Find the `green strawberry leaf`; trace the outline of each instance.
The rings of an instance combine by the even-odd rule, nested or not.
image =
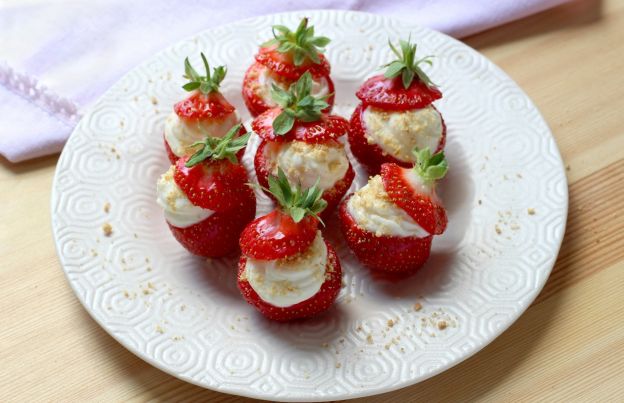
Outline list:
[[[275,135],[283,135],[289,132],[293,127],[296,120],[307,122],[317,121],[321,119],[322,113],[329,105],[326,101],[329,95],[321,98],[317,98],[311,95],[312,85],[312,77],[308,71],[301,76],[297,82],[291,85],[288,92],[275,85],[272,86],[271,94],[274,101],[282,108],[282,112],[275,118],[272,124]]]
[[[235,137],[239,132],[241,128],[242,124],[237,124],[231,128],[223,138],[207,136],[204,140],[193,143],[190,147],[200,147],[189,159],[184,166],[192,167],[208,159],[217,160],[227,159],[233,163],[239,163],[235,154],[246,146],[251,133],[247,133],[241,136]]]
[[[282,210],[291,216],[295,222],[299,222],[307,216],[312,216],[317,219],[324,225],[318,214],[320,214],[327,205],[326,201],[322,199],[322,191],[318,186],[318,179],[315,185],[310,188],[302,189],[298,183],[293,186],[288,180],[286,174],[279,166],[277,176],[271,175],[268,176],[269,189],[263,188],[274,196]]]
[[[218,92],[220,84],[227,74],[227,70],[225,66],[219,66],[213,69],[212,76],[210,71],[210,67],[205,55],[201,52],[201,58],[206,72],[204,76],[200,75],[192,66],[189,61],[188,56],[184,62],[185,72],[184,76],[189,82],[183,85],[182,88],[187,91],[193,91],[199,89],[200,92],[204,94],[208,94],[212,92]]]
[[[383,76],[390,79],[400,76],[405,89],[409,88],[413,81],[416,77],[429,87],[437,87],[420,67],[423,64],[432,65],[432,56],[426,56],[417,60],[416,57],[417,44],[411,45],[409,38],[408,41],[403,40],[399,40],[399,45],[400,51],[390,42],[388,43],[391,50],[397,58],[381,67],[386,69]]]
[[[431,183],[444,177],[448,171],[448,164],[443,151],[431,155],[429,148],[419,149],[415,147],[413,152],[416,157],[416,162],[414,165],[415,172],[422,178],[425,183]]]
[[[261,44],[264,47],[277,45],[276,50],[281,53],[290,53],[293,57],[293,61],[296,66],[300,66],[308,59],[317,64],[321,62],[319,55],[323,53],[325,48],[330,42],[329,38],[322,36],[314,36],[315,33],[313,25],[308,27],[308,18],[303,18],[294,32],[284,25],[273,25],[272,30],[274,38]]]

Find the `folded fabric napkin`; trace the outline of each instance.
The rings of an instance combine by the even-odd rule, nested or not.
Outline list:
[[[0,136],[0,154],[15,162],[59,152],[79,119],[82,111],[92,103],[111,85],[132,67],[159,50],[185,37],[210,27],[253,16],[286,11],[309,9],[349,9],[407,18],[415,24],[426,26],[461,37],[539,12],[562,3],[567,0],[405,0],[385,1],[359,0],[328,0],[266,1],[241,0],[228,2],[215,0],[174,2],[162,0],[99,0],[86,2],[66,1],[47,2],[32,0],[0,3]]]

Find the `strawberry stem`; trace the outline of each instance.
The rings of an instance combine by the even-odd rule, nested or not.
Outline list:
[[[217,160],[227,159],[235,164],[239,162],[235,154],[245,147],[250,136],[250,132],[236,138],[234,137],[240,130],[242,124],[237,124],[231,128],[223,138],[207,136],[204,140],[193,143],[190,147],[200,147],[189,159],[184,166],[188,167],[192,167],[208,159]]]
[[[295,66],[301,66],[307,58],[316,64],[320,63],[320,56],[324,51],[324,47],[330,42],[329,38],[322,36],[314,36],[314,26],[308,27],[308,18],[303,18],[294,33],[287,27],[283,25],[273,25],[272,30],[274,38],[262,44],[265,47],[276,45],[276,50],[281,53],[288,53],[292,54]]]
[[[416,76],[428,87],[437,87],[421,68],[420,64],[427,64],[431,66],[433,56],[426,56],[416,60],[416,56],[417,44],[410,44],[411,38],[406,41],[399,40],[400,51],[389,41],[388,43],[392,51],[398,58],[381,67],[386,69],[384,76],[391,79],[401,75],[402,82],[405,89],[409,88]]]
[[[295,84],[291,85],[287,92],[273,83],[271,94],[274,101],[282,108],[282,112],[276,117],[272,124],[275,134],[279,135],[283,135],[290,131],[297,119],[306,122],[319,121],[322,115],[322,110],[326,109],[329,105],[326,101],[329,95],[319,98],[314,97],[311,93],[312,85],[312,78],[309,72],[305,72]]]
[[[432,155],[428,147],[419,150],[416,146],[413,150],[413,152],[416,157],[416,162],[414,165],[414,169],[419,176],[427,183],[431,183],[444,177],[448,170],[448,164],[443,151],[440,151]]]
[[[313,216],[324,225],[318,214],[327,206],[327,202],[322,198],[322,190],[318,187],[319,179],[311,188],[302,189],[301,185],[297,183],[295,187],[292,187],[281,167],[278,167],[278,176],[268,175],[269,189],[262,188],[273,195],[284,212],[291,216],[293,220],[297,223],[307,216]]]
[[[199,89],[200,92],[204,94],[208,94],[212,92],[218,92],[220,84],[227,74],[227,68],[224,66],[219,66],[213,69],[212,76],[210,72],[210,67],[205,55],[201,53],[202,60],[206,73],[203,77],[192,67],[187,56],[184,63],[185,69],[184,77],[190,81],[181,87],[187,91],[193,91]]]

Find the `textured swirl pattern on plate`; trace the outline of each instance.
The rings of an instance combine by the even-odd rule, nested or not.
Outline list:
[[[331,400],[385,392],[424,380],[474,354],[514,322],[541,290],[552,268],[564,232],[567,209],[567,186],[561,158],[548,128],[530,99],[500,70],[476,51],[442,34],[395,19],[354,12],[310,11],[260,17],[207,31],[167,49],[127,74],[84,116],[69,141],[58,164],[52,195],[53,230],[59,256],[69,281],[81,302],[104,329],[135,354],[174,376],[211,389],[266,399],[291,400]],[[240,298],[235,285],[236,257],[208,262],[190,255],[173,239],[155,202],[155,180],[169,166],[162,145],[163,123],[173,104],[185,95],[180,88],[183,58],[188,56],[197,64],[200,50],[206,53],[212,64],[227,63],[229,72],[222,89],[245,119],[249,119],[240,96],[240,83],[258,43],[268,38],[271,24],[294,25],[304,14],[310,17],[318,31],[334,39],[327,52],[337,93],[336,112],[348,116],[357,102],[353,94],[360,83],[390,57],[386,42],[412,34],[423,54],[437,54],[431,75],[446,97],[437,103],[448,124],[448,156],[452,170],[440,189],[450,215],[448,232],[434,241],[432,259],[420,273],[397,283],[373,275],[358,264],[345,245],[333,221],[325,234],[335,244],[344,268],[344,285],[336,305],[324,316],[303,322],[280,324],[267,322]],[[253,181],[253,153],[259,141],[253,137],[244,160]],[[352,191],[366,184],[366,175],[357,162],[353,161],[357,174]],[[268,212],[272,202],[258,191],[258,213]],[[103,225],[111,225],[111,236],[104,235]]]

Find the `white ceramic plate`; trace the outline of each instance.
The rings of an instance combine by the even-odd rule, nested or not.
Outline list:
[[[94,319],[125,347],[153,365],[181,379],[213,390],[265,399],[299,401],[344,399],[386,392],[419,382],[455,365],[483,348],[515,321],[541,291],[554,263],[564,232],[567,210],[567,183],[559,152],[547,125],[525,93],[499,69],[476,51],[445,35],[395,19],[363,13],[336,11],[308,11],[260,17],[209,30],[167,49],[128,73],[87,112],[70,138],[58,163],[52,194],[53,231],[60,260],[74,292]],[[248,118],[240,93],[241,81],[259,44],[270,36],[270,26],[277,23],[294,26],[303,15],[310,17],[318,32],[333,38],[327,52],[337,93],[335,112],[348,116],[356,104],[355,89],[391,57],[386,41],[411,36],[419,45],[419,55],[437,55],[430,76],[441,88],[445,97],[436,103],[448,125],[447,153],[451,169],[440,190],[450,215],[447,233],[434,239],[433,254],[423,271],[399,283],[373,278],[350,254],[333,223],[326,232],[337,248],[344,270],[344,285],[336,304],[327,314],[312,320],[287,324],[269,323],[241,299],[235,284],[235,259],[206,262],[187,253],[173,238],[155,201],[155,179],[169,167],[162,143],[163,122],[174,103],[183,98],[183,60],[187,55],[197,64],[202,50],[213,64],[227,64],[229,70],[222,92]],[[356,163],[357,175],[353,188],[361,187],[367,179]],[[266,197],[259,196],[259,214],[271,208]],[[252,141],[244,161],[250,168],[256,141]],[[104,236],[102,226],[108,222],[113,229],[110,237]]]

